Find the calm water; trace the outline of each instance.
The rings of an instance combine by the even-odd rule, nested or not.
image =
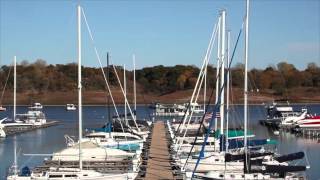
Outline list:
[[[33,153],[42,154],[48,154],[60,150],[66,146],[64,136],[66,134],[77,137],[77,111],[73,111],[69,112],[65,111],[64,107],[44,107],[44,111],[48,119],[61,121],[61,125],[56,126],[25,133],[14,136],[10,136],[4,139],[0,139],[0,179],[4,179],[8,168],[12,165],[13,159],[14,140],[17,145],[17,151],[19,152],[18,161],[19,168],[26,166],[32,167],[36,165],[40,165],[45,157],[33,156],[24,156],[23,154]],[[320,179],[320,144],[317,140],[313,140],[297,137],[291,134],[283,132],[278,136],[272,135],[274,134],[258,124],[258,120],[263,119],[265,116],[264,106],[250,106],[250,129],[256,134],[257,138],[273,138],[278,140],[277,150],[282,154],[292,153],[299,151],[305,151],[311,167],[307,172],[308,179]],[[83,123],[85,128],[99,127],[106,121],[107,111],[105,107],[99,106],[84,107],[84,119]],[[233,106],[232,111],[232,122],[229,126],[238,126],[242,124],[243,120],[243,106]],[[148,118],[149,110],[141,106],[137,110],[139,118]],[[311,105],[306,107],[313,113],[320,114],[320,105]],[[9,116],[11,117],[12,109],[10,109],[5,112],[0,112],[0,119]],[[27,107],[18,107],[17,109],[18,113],[22,113],[26,111]],[[294,106],[295,109],[301,109],[302,106]],[[119,107],[120,112],[124,110]],[[306,163],[304,159],[302,164]]]

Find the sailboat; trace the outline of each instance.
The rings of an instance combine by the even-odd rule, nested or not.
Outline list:
[[[114,125],[111,118],[110,106],[109,101],[109,96],[107,99],[108,121],[104,126],[103,128],[95,129],[91,130],[94,132],[90,132],[85,135],[85,139],[89,140],[103,147],[108,148],[118,149],[132,152],[135,151],[138,155],[141,153],[143,146],[144,139],[143,138],[139,136],[125,131],[122,123],[126,123],[123,121],[118,121],[119,124],[122,132],[118,132],[114,131],[116,129],[111,127]],[[107,53],[107,73],[106,78],[107,84],[109,81],[109,53]],[[109,93],[110,95],[111,97],[111,93]],[[126,109],[125,107],[125,111],[126,113]]]
[[[261,160],[254,158],[257,156],[252,156],[253,151],[249,147],[250,141],[248,141],[247,133],[248,121],[248,99],[247,101],[248,93],[248,55],[248,31],[249,23],[248,25],[249,11],[249,0],[247,0],[246,3],[245,33],[245,68],[244,103],[244,133],[243,152],[239,154],[235,154],[233,155],[228,152],[224,155],[225,166],[224,169],[212,171],[207,172],[203,174],[199,173],[195,173],[199,161],[197,162],[196,167],[191,176],[191,178],[196,179],[299,179],[294,173],[290,175],[290,172],[304,171],[307,168],[304,166],[289,166],[287,162],[296,159],[300,159],[304,156],[304,152],[291,154],[286,156],[291,158],[284,158],[271,155],[263,156],[262,155],[263,159]],[[238,171],[234,170],[232,165],[228,164],[228,162],[237,162],[237,161],[243,165],[238,166],[241,167]],[[215,163],[211,164],[215,166]],[[226,146],[228,147],[228,143]]]
[[[124,86],[122,86],[119,76],[115,67],[114,65],[113,68],[121,90],[124,97],[124,105],[125,111],[123,115],[118,115],[118,116],[114,118],[113,123],[115,129],[119,129],[120,126],[119,125],[120,124],[124,125],[125,130],[129,132],[140,136],[145,140],[150,132],[148,129],[150,124],[149,122],[145,121],[140,121],[140,123],[137,122],[136,116],[136,112],[132,110],[128,101],[126,94],[126,87],[125,73],[124,76]],[[124,74],[125,72],[125,66],[124,68]],[[127,110],[129,110],[129,113],[127,113]],[[117,125],[118,124],[118,128],[116,127]],[[129,115],[130,117],[127,116]]]
[[[227,170],[234,171],[243,171],[243,162],[239,161],[229,162],[225,162],[225,152],[220,149],[224,146],[221,146],[221,139],[219,139],[219,136],[224,133],[223,130],[223,117],[224,113],[223,106],[220,106],[221,126],[221,131],[215,130],[215,137],[208,137],[206,140],[207,145],[205,151],[202,155],[201,161],[198,164],[198,160],[194,158],[189,159],[188,157],[181,157],[177,164],[183,169],[181,170],[189,172],[194,170],[195,166],[197,166],[197,172],[219,171],[224,170],[226,166],[231,167]],[[189,153],[192,148],[194,155],[199,155],[200,151],[205,138],[203,137],[196,137],[196,141],[194,136],[193,141],[195,142],[188,145],[190,146],[180,145],[178,153],[186,147],[186,151],[187,149]],[[220,14],[220,16],[218,21],[219,25],[217,26],[219,31],[217,32],[222,34],[221,43],[224,44],[224,35],[223,33],[225,29],[225,15],[226,13],[224,9]],[[239,131],[228,131],[227,129],[228,138],[227,138],[230,143],[234,139],[243,138],[244,134]],[[223,75],[224,63],[224,45],[220,45],[223,47],[218,52],[221,65],[221,69],[219,74]],[[223,88],[224,77],[221,76],[221,88]],[[218,36],[218,42],[220,42],[220,36]],[[224,95],[224,93],[220,93],[222,98]],[[184,141],[187,141],[187,138],[183,137]],[[198,141],[202,143],[198,145]],[[233,135],[232,132],[236,132]],[[244,150],[241,148],[238,150]],[[188,125],[187,130],[189,127],[189,123]],[[221,102],[223,100],[221,97]],[[254,136],[250,135],[252,137]]]
[[[77,151],[78,160],[79,164],[79,168],[51,168],[47,170],[40,173],[31,173],[27,176],[14,174],[7,177],[8,180],[48,180],[52,179],[57,180],[79,179],[86,180],[100,180],[111,179],[115,180],[134,179],[137,173],[133,172],[121,173],[101,173],[94,170],[83,170],[83,151],[82,146],[84,145],[82,139],[82,93],[81,70],[81,58],[82,60],[81,51],[81,15],[83,11],[81,6],[79,4],[77,8],[78,24],[78,100],[79,106],[78,104],[79,126],[79,142],[76,147],[78,148]]]
[[[0,123],[3,128],[1,129],[18,129],[20,130],[25,128],[29,128],[32,126],[41,126],[47,123],[45,115],[41,110],[43,106],[39,103],[35,103],[34,106],[30,107],[29,108],[27,112],[28,113],[21,114],[17,114],[16,111],[16,99],[17,79],[17,75],[16,71],[17,67],[17,59],[15,55],[13,60],[14,62],[14,95],[13,104],[14,102],[13,109],[13,118],[11,119],[7,118],[1,119]]]
[[[33,123],[23,121],[19,121],[17,118],[16,109],[16,89],[17,85],[16,80],[16,71],[17,59],[15,55],[13,59],[14,67],[14,95],[13,104],[14,102],[13,109],[13,117],[11,121],[8,117],[2,119],[0,122],[3,132],[6,128],[23,128],[33,126]]]

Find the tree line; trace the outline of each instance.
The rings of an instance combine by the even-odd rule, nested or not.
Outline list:
[[[17,92],[30,92],[37,93],[61,91],[73,91],[77,89],[77,63],[49,65],[43,60],[39,59],[33,63],[28,63],[28,61],[23,61],[17,65]],[[306,69],[302,70],[298,70],[294,65],[285,62],[281,62],[274,66],[270,66],[263,69],[251,69],[249,73],[249,85],[251,90],[263,91],[268,90],[277,95],[283,95],[288,89],[300,87],[306,87],[316,89],[320,89],[320,67],[315,63],[309,63]],[[188,65],[177,65],[171,67],[161,65],[152,67],[146,67],[136,71],[137,86],[140,92],[163,94],[181,90],[193,89],[196,83],[199,71],[199,67]],[[106,90],[106,84],[101,69],[94,67],[83,67],[83,86],[84,90]],[[13,66],[3,65],[0,69],[0,89],[3,90],[7,80],[6,91],[13,91]],[[232,87],[243,88],[244,68],[244,64],[238,64],[231,68],[231,81]],[[216,68],[210,64],[207,69],[207,87],[215,88],[216,74]],[[102,71],[109,72],[109,83],[114,87],[118,86],[117,79],[113,68],[104,67]],[[132,88],[133,75],[133,71],[126,71],[127,83],[127,88]],[[123,71],[122,67],[117,66],[116,69],[121,80],[123,80]]]

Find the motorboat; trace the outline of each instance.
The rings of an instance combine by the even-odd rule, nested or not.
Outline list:
[[[283,126],[292,126],[296,124],[297,122],[302,120],[305,119],[306,115],[307,115],[307,111],[304,111],[303,113],[298,116],[291,116],[287,117],[282,120],[280,125]]]
[[[43,108],[42,104],[37,102],[35,103],[30,107],[28,108],[32,109],[37,110],[42,110]]]
[[[181,104],[166,104],[156,103],[150,108],[154,109],[154,111],[153,115],[156,116],[184,116],[185,112],[185,105]]]
[[[283,120],[281,123],[282,126],[287,126],[293,128],[320,128],[320,116],[318,115],[313,115],[307,112],[307,110],[303,110],[303,112],[300,116],[294,117],[289,117]]]
[[[42,112],[40,108],[34,108],[34,105],[33,107],[29,107],[29,110],[24,114],[17,114],[15,120],[15,122],[20,123],[31,124],[36,126],[40,126],[46,124],[47,122],[46,117],[44,113],[45,112]]]
[[[0,111],[6,111],[6,108],[2,106],[0,106]]]
[[[290,118],[288,119],[299,117],[302,113],[303,112],[293,110],[293,107],[288,104],[280,104],[276,102],[272,102],[274,103],[265,106],[267,114],[267,116],[265,120],[260,120],[260,124],[275,128],[277,128],[282,124],[285,119]]]
[[[320,116],[314,115],[307,115],[304,119],[297,121],[297,126],[300,128],[320,128]]]
[[[76,106],[73,104],[66,104],[66,110],[68,111],[72,111],[76,110]]]
[[[155,110],[154,111],[153,116],[162,116],[167,117],[165,116],[177,117],[181,117],[185,115],[185,114],[189,115],[192,110],[194,114],[199,114],[204,113],[204,111],[203,106],[202,106],[195,102],[191,103],[177,104],[169,104],[155,103],[149,107]]]

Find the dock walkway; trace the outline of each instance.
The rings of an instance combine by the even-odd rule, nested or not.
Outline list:
[[[50,121],[42,125],[38,126],[35,125],[31,126],[20,126],[14,127],[16,126],[8,127],[4,127],[4,130],[7,136],[17,134],[26,132],[31,131],[38,129],[45,128],[57,125],[59,124],[59,121]]]
[[[146,177],[144,178],[148,180],[163,179],[174,179],[170,163],[170,156],[168,146],[168,141],[166,135],[166,131],[165,127],[164,122],[160,121],[156,122],[155,122],[152,134],[152,140],[151,142],[149,156],[147,164]]]

